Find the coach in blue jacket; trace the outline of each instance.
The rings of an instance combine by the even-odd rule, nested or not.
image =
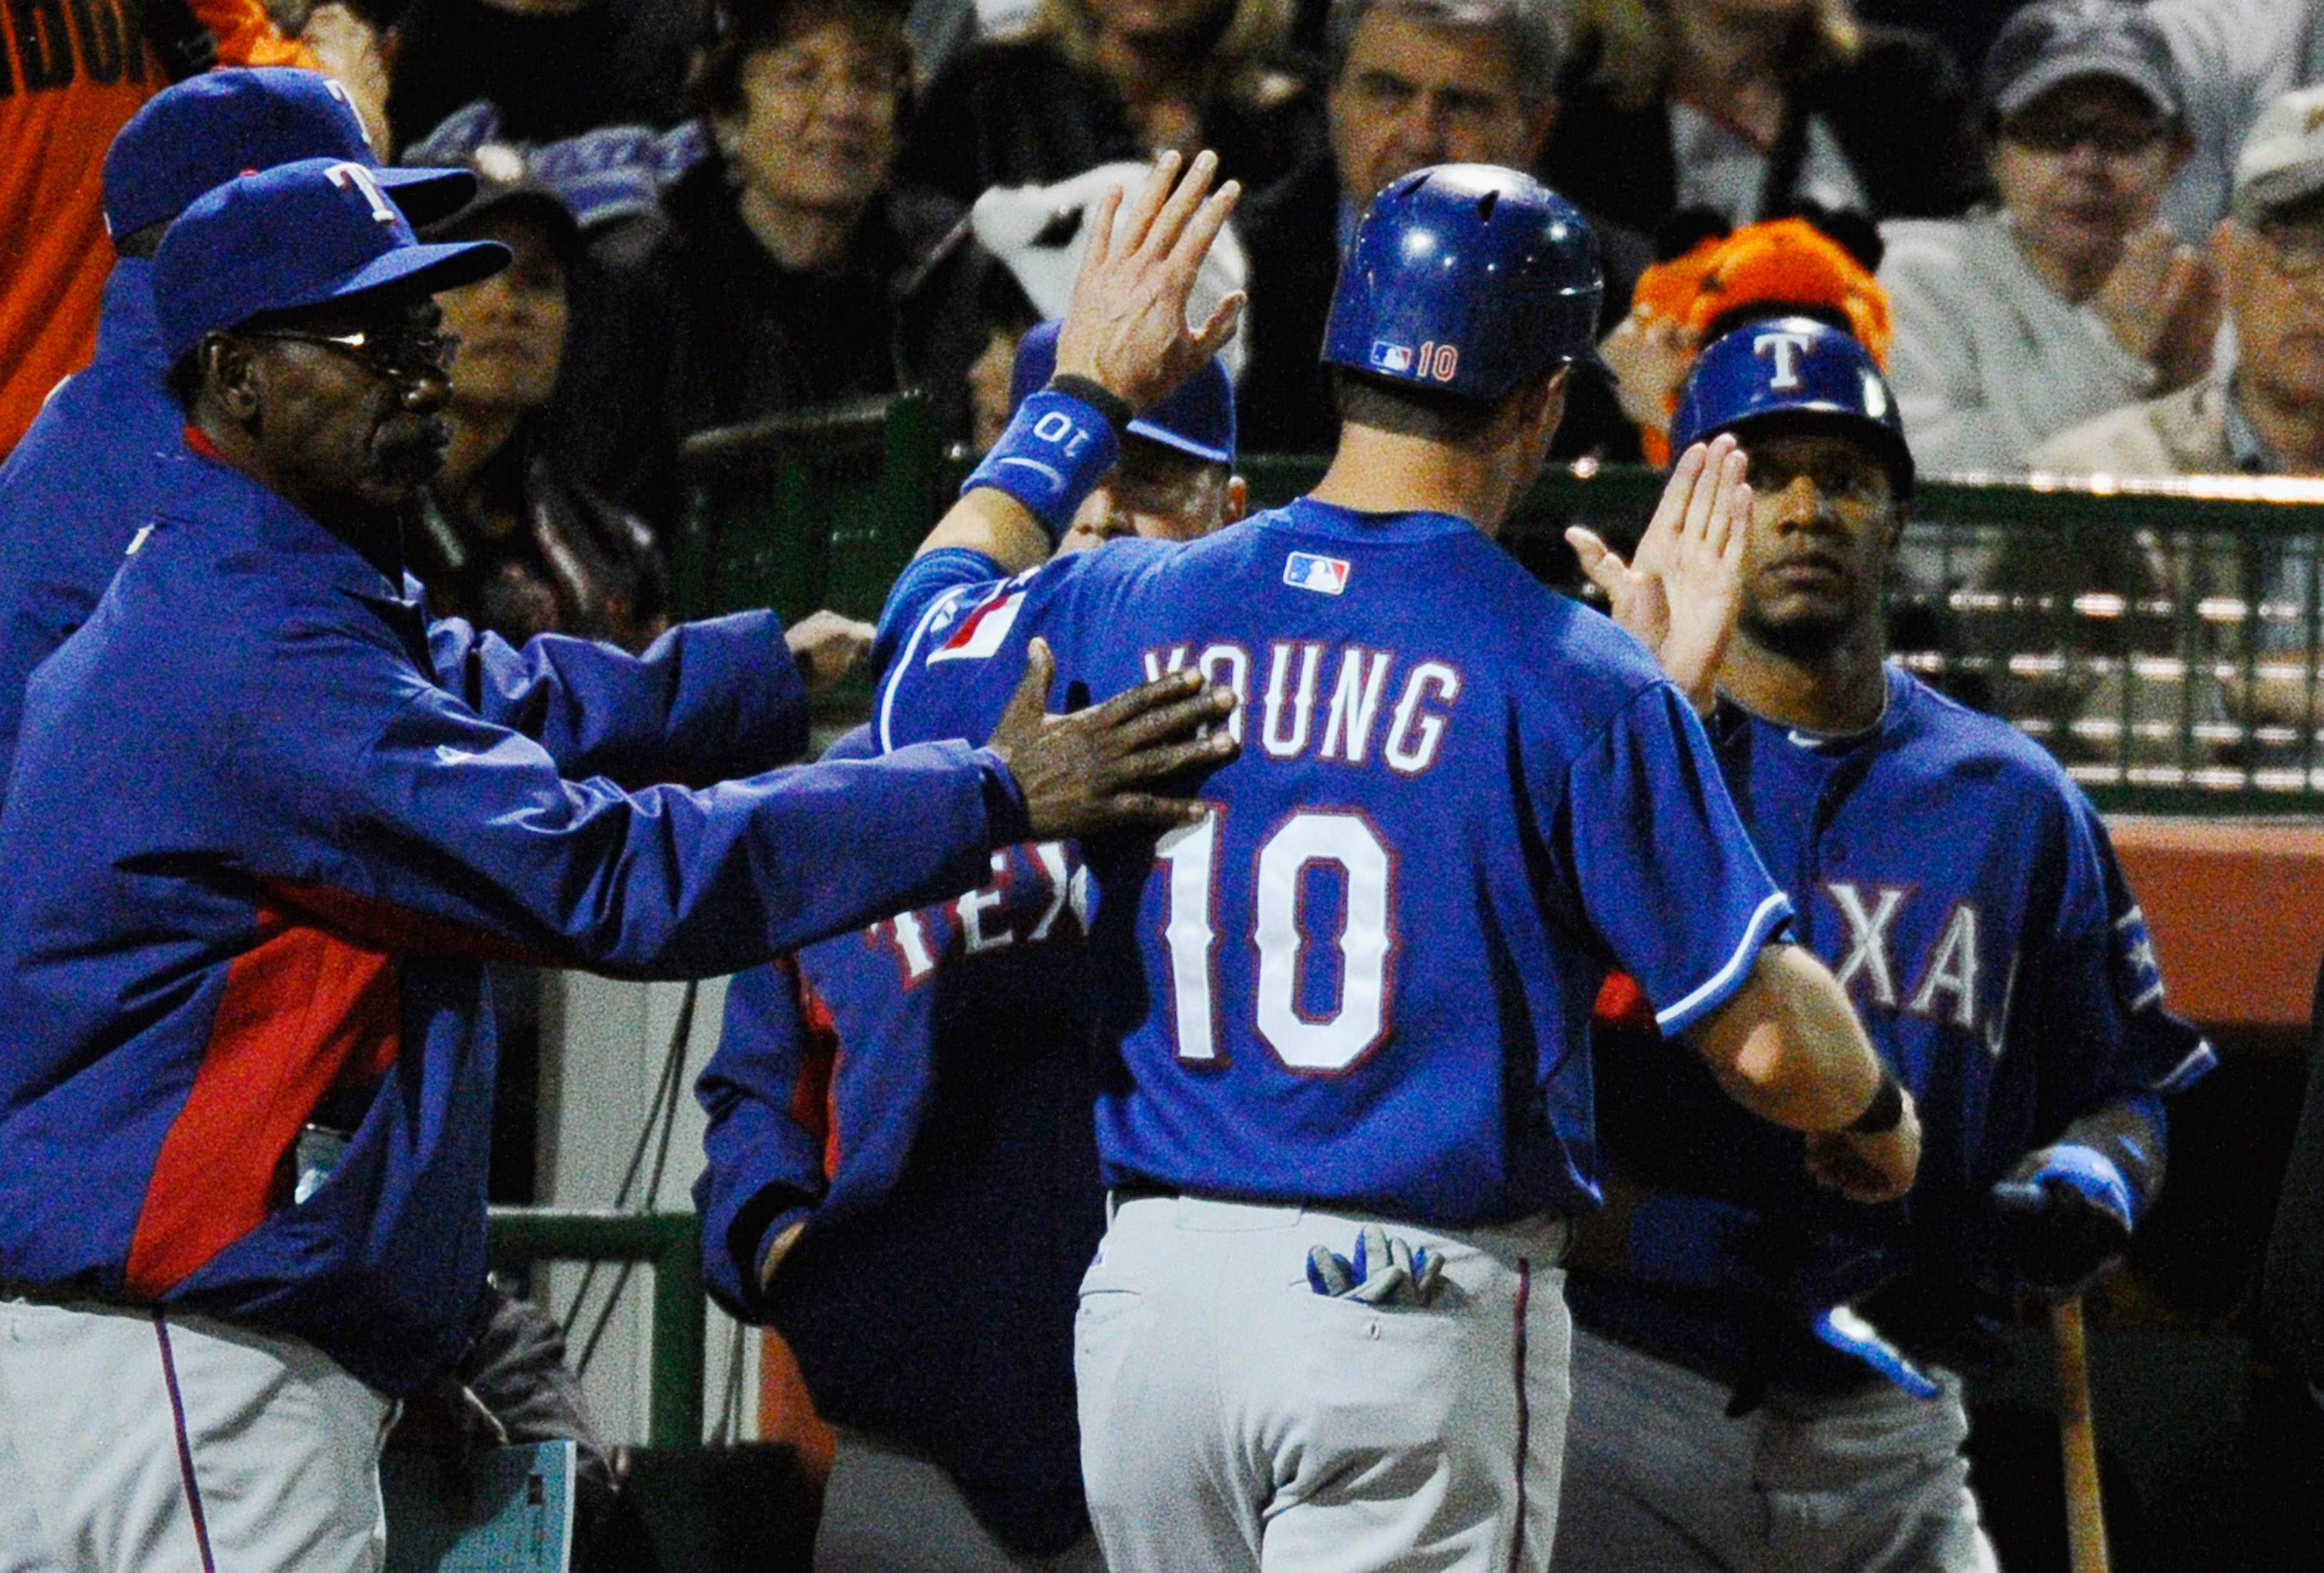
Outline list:
[[[152,268],[156,316],[193,450],[165,480],[152,523],[88,622],[32,678],[0,835],[0,1441],[60,1560],[85,1567],[375,1568],[380,1552],[376,1449],[395,1405],[451,1367],[484,1265],[484,1190],[493,1043],[479,961],[510,954],[643,977],[723,972],[973,883],[995,846],[1128,823],[1185,823],[1190,809],[1124,791],[1149,776],[1219,758],[1224,743],[1166,741],[1223,713],[1222,698],[1178,681],[1059,722],[1039,713],[1046,669],[985,750],[955,743],[688,790],[571,778],[535,741],[489,722],[442,683],[428,622],[401,565],[399,518],[442,458],[448,351],[430,295],[505,265],[497,245],[423,246],[364,164],[318,158],[244,176],[197,199],[168,231]],[[593,665],[581,649],[535,672],[543,693],[587,685]]]

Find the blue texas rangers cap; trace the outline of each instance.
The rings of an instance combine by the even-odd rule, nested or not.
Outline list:
[[[1231,465],[1234,458],[1237,434],[1235,398],[1231,380],[1223,363],[1215,355],[1162,401],[1129,423],[1128,432],[1206,461]],[[1010,396],[1012,409],[1042,387],[1054,376],[1056,342],[1062,324],[1050,321],[1035,327],[1020,342],[1013,369]]]
[[[1872,445],[1887,463],[1898,498],[1910,497],[1915,470],[1893,396],[1868,350],[1850,335],[1819,320],[1788,316],[1745,325],[1714,341],[1701,352],[1682,387],[1669,432],[1674,455],[1726,431],[1735,433],[1748,443],[1749,431],[1780,421],[1843,428]]]
[[[475,187],[466,170],[382,169],[343,86],[319,72],[292,67],[214,69],[173,85],[146,102],[115,136],[105,157],[102,201],[108,231],[116,239],[178,216],[202,193],[250,171],[318,156],[372,167],[374,180],[420,225],[458,208]]]
[[[237,178],[198,198],[170,226],[154,260],[152,290],[164,346],[173,363],[210,332],[226,329],[262,314],[308,308],[399,285],[434,290],[475,281],[508,266],[509,249],[491,241],[424,244],[366,165],[341,160],[309,159]]]

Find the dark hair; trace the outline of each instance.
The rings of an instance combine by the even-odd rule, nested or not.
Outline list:
[[[204,343],[198,342],[196,345],[176,359],[168,369],[165,377],[165,386],[182,411],[189,416],[202,387],[205,374],[203,363]]]
[[[115,239],[114,244],[115,254],[120,257],[150,261],[154,257],[171,220],[166,218],[154,221]]]
[[[1565,45],[1563,19],[1554,0],[1333,0],[1326,17],[1325,45],[1327,80],[1337,86],[1344,73],[1357,32],[1367,15],[1377,10],[1434,26],[1500,37],[1510,49],[1521,101],[1530,108],[1552,101]]]
[[[744,108],[741,77],[752,54],[780,43],[820,21],[844,21],[869,39],[890,48],[898,68],[897,119],[899,136],[907,124],[911,97],[911,54],[904,28],[905,6],[891,0],[724,0],[714,8],[710,41],[687,85],[687,97],[689,110],[704,116],[735,115]]]
[[[1491,427],[1501,408],[1499,401],[1484,401],[1391,382],[1336,365],[1331,369],[1336,407],[1342,420],[1390,433],[1455,446],[1467,446],[1477,442]]]

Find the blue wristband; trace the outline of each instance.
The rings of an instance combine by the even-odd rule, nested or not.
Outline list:
[[[1062,540],[1080,504],[1117,462],[1120,437],[1096,407],[1067,393],[1047,388],[1028,397],[1019,407],[1007,429],[964,483],[961,494],[982,486],[1001,491],[1021,503],[1038,522],[1053,547]]]

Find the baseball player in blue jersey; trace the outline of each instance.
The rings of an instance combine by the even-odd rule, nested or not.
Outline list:
[[[1203,783],[1214,814],[1158,842],[1092,842],[1092,943],[1107,1035],[1120,1045],[1097,1105],[1110,1224],[1083,1285],[1075,1348],[1085,1490],[1109,1564],[1117,1568],[1542,1568],[1556,1514],[1569,1333],[1558,1270],[1572,1216],[1594,1200],[1586,1018],[1609,965],[1643,967],[1666,1026],[1695,1045],[1739,1101],[1812,1136],[1809,1163],[1858,1197],[1890,1199],[1910,1183],[1918,1137],[1906,1099],[1880,1072],[1829,971],[1777,937],[1789,910],[1748,848],[1688,703],[1634,639],[1532,580],[1489,538],[1541,464],[1571,363],[1590,355],[1599,284],[1588,230],[1572,208],[1524,175],[1477,165],[1432,168],[1385,189],[1360,225],[1327,340],[1347,418],[1340,452],[1314,494],[1195,544],[1123,543],[1033,570],[1106,455],[1114,428],[1217,343],[1232,308],[1190,334],[1182,317],[1194,266],[1233,194],[1207,198],[1208,155],[1182,180],[1166,158],[1115,247],[1103,213],[1058,345],[1058,377],[1024,406],[925,549],[978,557],[1016,578],[934,595],[903,638],[875,712],[883,743],[972,731],[999,699],[1006,653],[1025,643],[1073,698],[1111,695],[1154,673],[1200,669],[1238,691],[1240,757]],[[1729,572],[1729,526],[1748,493],[1726,445],[1691,453],[1655,522],[1675,573],[1698,561]],[[1119,331],[1130,319],[1151,328],[1136,357]]]
[[[243,176],[198,197],[171,225],[152,264],[156,320],[190,431],[151,524],[88,621],[33,676],[0,832],[0,1437],[56,1560],[78,1568],[362,1568],[379,1565],[379,1439],[398,1402],[430,1388],[462,1353],[484,1265],[484,1186],[494,1048],[481,961],[508,955],[646,977],[727,973],[971,883],[997,848],[1129,823],[1193,823],[1198,812],[1131,789],[1153,777],[1228,758],[1228,740],[1176,741],[1232,704],[1190,676],[1053,720],[1032,685],[985,750],[938,743],[886,759],[777,771],[691,790],[567,776],[545,747],[467,703],[400,564],[400,519],[443,455],[447,349],[430,294],[505,264],[500,246],[423,244],[362,162],[314,158]],[[532,711],[586,737],[596,665],[554,648],[534,654]]]
[[[2163,1097],[2204,1072],[2212,1058],[2198,1035],[2166,1011],[2152,946],[2097,813],[2053,760],[2006,722],[1969,711],[1886,663],[1882,594],[1914,472],[1887,387],[1864,348],[1834,327],[1791,317],[1742,327],[1705,349],[1683,391],[1673,442],[1737,437],[1748,452],[1755,502],[1743,555],[1738,630],[1717,677],[1726,697],[1711,726],[1720,766],[1769,869],[1792,895],[1798,937],[1837,971],[1884,1059],[1912,1090],[1924,1122],[1921,1177],[1907,1200],[1880,1209],[1842,1208],[1796,1179],[1787,1142],[1732,1110],[1689,1054],[1646,1034],[1604,1045],[1598,1061],[1599,1133],[1612,1185],[1609,1207],[1585,1226],[1568,1286],[1577,1323],[1563,1573],[1992,1568],[1960,1449],[1967,1428],[1956,1375],[1980,1292],[2023,1281],[2059,1293],[2079,1291],[2117,1260],[2163,1175]],[[1585,561],[1619,603],[1629,593],[1622,563],[1581,538]]]
[[[720,1044],[696,1090],[708,1114],[707,1169],[696,1187],[711,1290],[736,1314],[777,1326],[798,1359],[818,1412],[839,1429],[815,1556],[822,1573],[1102,1568],[1081,1492],[1071,1339],[1076,1287],[1104,1227],[1093,1128],[1098,1021],[1085,938],[1089,888],[1079,847],[1054,840],[996,853],[988,881],[946,904],[899,914],[733,981]],[[1122,538],[1197,539],[1239,518],[1242,483],[1233,475],[1234,395],[1223,364],[1214,360],[1126,430],[1120,461],[1082,504],[1061,550],[1089,549]],[[1014,368],[1018,401],[1050,382],[1057,327],[1028,333]],[[872,746],[860,732],[834,751],[854,756]]]

